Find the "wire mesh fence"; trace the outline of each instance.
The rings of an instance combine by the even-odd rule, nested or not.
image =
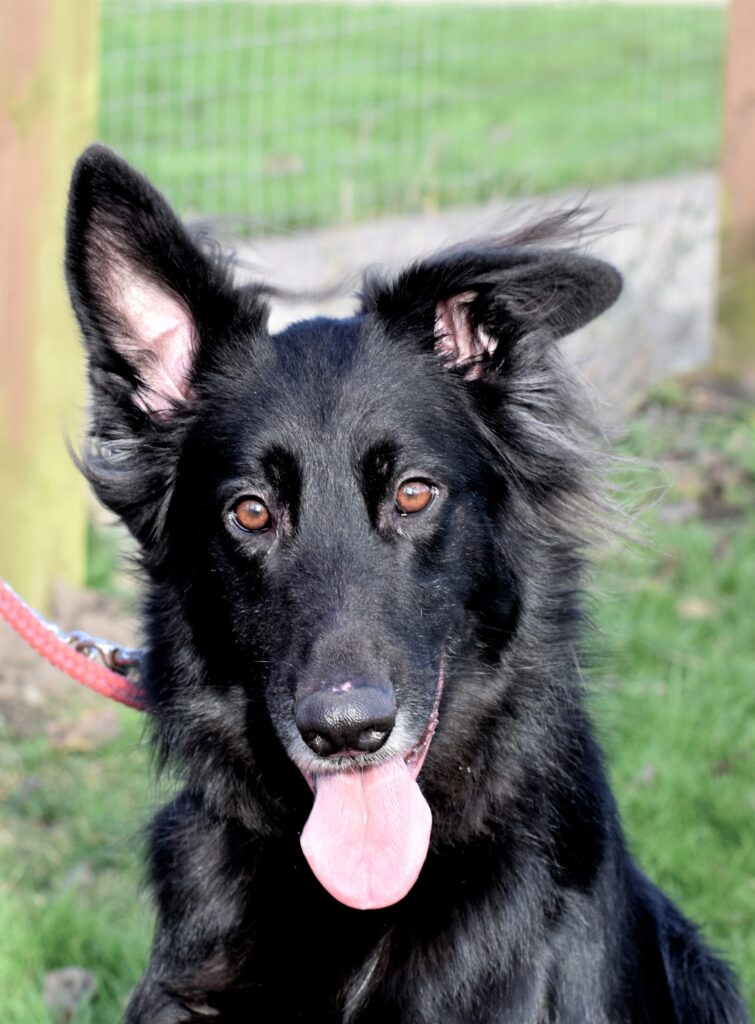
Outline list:
[[[505,197],[604,184],[713,166],[717,160],[725,10],[717,4],[502,3],[236,2],[229,0],[103,0],[100,136],[149,174],[185,215],[233,215],[253,234],[366,219],[388,212],[423,211]]]

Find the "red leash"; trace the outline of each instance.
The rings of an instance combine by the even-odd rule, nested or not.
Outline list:
[[[57,668],[96,692],[138,710],[147,710],[146,696],[141,687],[127,676],[129,672],[138,672],[142,652],[135,649],[124,648],[77,631],[66,633],[47,621],[22,600],[4,580],[0,579],[0,616],[35,650]]]

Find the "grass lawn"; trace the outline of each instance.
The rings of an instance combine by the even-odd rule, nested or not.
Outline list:
[[[660,470],[632,471],[626,486],[636,492],[646,477],[647,498],[657,500],[656,508],[641,517],[649,547],[604,554],[598,561],[597,578],[605,598],[597,610],[605,659],[597,667],[594,706],[631,845],[648,873],[671,895],[740,972],[751,1012],[755,1013],[755,631],[752,597],[755,563],[755,421],[752,404],[724,413],[711,407],[705,390],[667,394],[667,402],[656,402],[632,425],[626,446],[629,452],[660,463]]]
[[[138,830],[147,819],[149,796],[147,756],[139,741],[142,725],[135,712],[124,711],[120,738],[88,752],[62,751],[45,738],[3,743],[0,761],[0,974],[4,1024],[64,1024],[66,1015],[48,1013],[42,998],[44,973],[75,964],[93,973],[97,987],[95,998],[81,1005],[72,1020],[79,1024],[113,1024],[121,1018],[124,997],[141,972],[149,945],[151,923],[147,899],[139,893],[140,868]]]
[[[108,0],[103,5],[100,135],[153,177],[185,214],[239,214],[238,230],[273,229],[318,225],[369,217],[387,211],[426,210],[500,196],[529,195],[572,186],[580,188],[715,165],[718,154],[720,94],[725,12],[717,6],[573,4],[559,6],[387,5],[195,2],[149,6]]]
[[[633,849],[649,874],[672,894],[741,972],[751,1009],[755,1010],[755,693],[753,678],[752,583],[755,573],[755,419],[751,410],[709,389],[669,390],[633,420],[624,450],[659,463],[661,468],[623,470],[627,492],[642,492],[653,507],[640,518],[650,546],[600,551],[595,574],[602,595],[596,606],[601,629],[593,704]],[[26,726],[22,737],[9,730],[0,749],[0,990],[3,994],[3,1024],[47,1024],[51,1020],[40,997],[45,971],[72,964],[84,967],[97,979],[97,994],[72,1018],[78,1024],[111,1024],[140,973],[148,951],[151,924],[147,901],[139,892],[139,829],[153,801],[138,714],[123,710],[119,737],[99,743],[58,743]],[[75,703],[60,713],[74,723],[82,711]]]

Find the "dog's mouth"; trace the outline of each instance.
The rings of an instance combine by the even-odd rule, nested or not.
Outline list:
[[[398,754],[379,763],[368,765],[350,765],[338,771],[329,771],[306,777],[315,795],[314,804],[301,836],[302,850],[314,874],[329,893],[343,904],[356,909],[377,909],[395,904],[406,895],[415,883],[427,856],[432,823],[431,811],[416,781],[421,770],[438,724],[440,702],[444,685],[444,667],[441,661],[435,700],[421,737],[406,755]]]

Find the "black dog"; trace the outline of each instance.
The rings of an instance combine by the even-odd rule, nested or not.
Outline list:
[[[621,290],[618,273],[595,259],[543,246],[554,220],[506,241],[447,251],[388,280],[366,281],[358,316],[345,320],[315,319],[268,334],[264,287],[233,287],[230,268],[201,251],[151,185],[106,149],[87,150],[74,172],[68,221],[67,279],[89,352],[93,423],[83,465],[101,500],[121,517],[140,543],[147,582],[145,675],[161,758],[182,767],[187,787],[152,825],[150,864],[159,918],[152,959],[126,1013],[130,1024],[174,1024],[181,1021],[448,1024],[744,1024],[748,1017],[727,969],[630,859],[583,704],[578,648],[581,623],[580,579],[586,536],[595,520],[590,430],[553,342],[608,308]]]

